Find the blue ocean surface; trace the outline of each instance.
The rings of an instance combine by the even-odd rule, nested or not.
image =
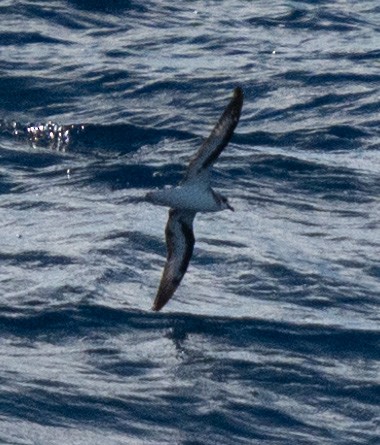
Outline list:
[[[173,444],[372,445],[380,443],[380,12],[379,0],[299,1],[179,1],[3,0],[0,9],[0,444],[35,445]],[[195,221],[196,244],[189,269],[172,300],[158,314],[150,311],[166,256],[164,232],[168,211],[143,200],[147,192],[179,182],[189,160],[213,127],[238,84],[244,89],[245,99],[241,120],[230,143],[219,159],[212,176],[213,187],[228,197],[236,212],[198,214]]]

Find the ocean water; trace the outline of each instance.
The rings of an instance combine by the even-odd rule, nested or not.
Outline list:
[[[380,405],[380,7],[378,1],[178,1],[3,0],[0,7],[0,443],[24,445],[170,444],[373,445],[379,443]],[[167,253],[163,236],[168,210],[143,201],[147,191],[178,183],[189,160],[218,119],[237,84],[245,90],[243,113],[233,139],[214,168],[213,186],[229,198],[236,211],[197,215],[195,225],[196,246],[189,269],[171,302],[158,314],[150,311]]]

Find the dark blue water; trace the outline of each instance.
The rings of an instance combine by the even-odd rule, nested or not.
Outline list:
[[[182,444],[285,444],[378,444],[380,416],[380,135],[380,9],[378,1],[206,1],[13,1],[0,3],[0,444]],[[195,222],[196,245],[192,262],[179,290],[160,314],[150,310],[166,255],[164,238],[167,210],[147,203],[141,198],[153,188],[177,184],[190,157],[210,131],[238,83],[245,89],[245,105],[233,140],[216,165],[213,186],[228,197],[237,211],[198,215]]]

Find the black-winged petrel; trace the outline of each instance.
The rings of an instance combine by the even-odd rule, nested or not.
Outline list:
[[[151,192],[146,195],[147,200],[157,205],[170,206],[169,217],[165,231],[167,250],[167,258],[158,290],[152,307],[153,311],[159,311],[171,298],[179,285],[186,271],[192,255],[195,241],[193,230],[193,221],[197,212],[214,212],[226,209],[234,210],[226,198],[212,189],[210,185],[210,170],[231,138],[239,120],[243,103],[243,90],[238,86],[234,91],[233,96],[211,133],[202,145],[190,163],[183,179],[177,187]]]

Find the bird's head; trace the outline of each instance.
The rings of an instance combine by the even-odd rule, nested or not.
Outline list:
[[[220,201],[221,209],[221,210],[228,209],[232,211],[234,211],[234,209],[229,203],[227,198],[219,194],[218,196]]]

